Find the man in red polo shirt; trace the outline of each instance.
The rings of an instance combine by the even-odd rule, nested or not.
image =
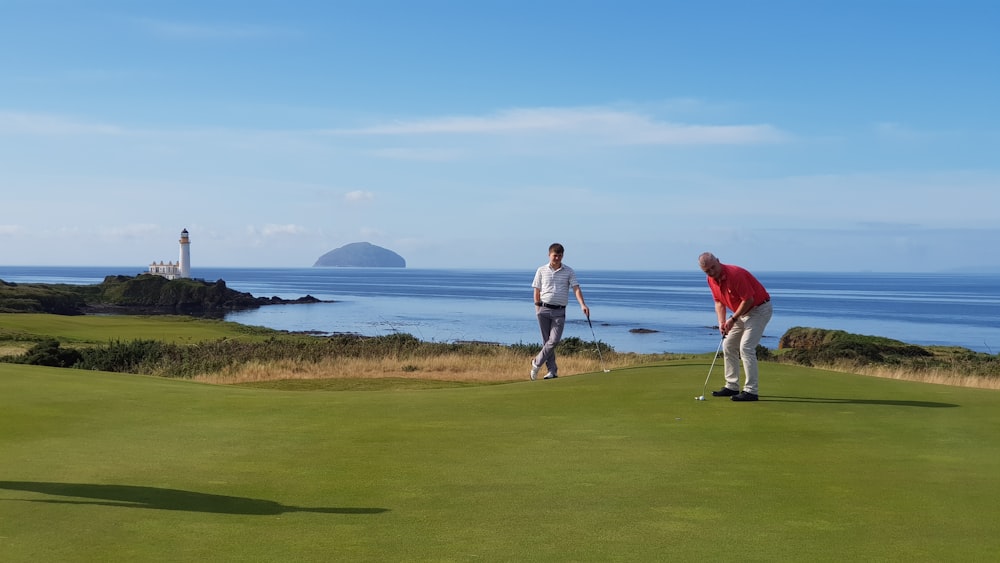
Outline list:
[[[704,252],[698,258],[699,265],[705,274],[714,299],[719,329],[724,338],[723,344],[726,384],[721,390],[712,392],[712,396],[723,397],[730,396],[732,401],[758,401],[758,371],[756,348],[762,338],[765,327],[772,317],[772,307],[769,294],[760,282],[748,271],[738,266],[723,264],[712,253]],[[743,391],[739,387],[739,373],[741,359],[746,377]],[[727,308],[734,313],[726,319]]]

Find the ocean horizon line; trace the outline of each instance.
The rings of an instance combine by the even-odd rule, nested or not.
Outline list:
[[[308,295],[332,302],[279,308],[266,307],[227,314],[224,320],[288,331],[348,332],[371,336],[407,331],[422,340],[443,342],[474,340],[507,343],[536,341],[538,328],[530,298],[530,284],[535,268],[454,268],[238,267],[191,267],[191,276],[207,283],[222,279],[228,287],[255,295],[295,299]],[[791,327],[804,326],[886,337],[917,345],[954,345],[989,353],[1000,348],[1000,329],[989,321],[1000,316],[1000,296],[995,292],[997,275],[977,272],[943,273],[763,272],[754,272],[770,292],[776,311],[765,336],[768,347],[776,347],[778,338]],[[620,351],[644,353],[676,352],[691,353],[716,350],[718,332],[710,327],[717,321],[704,274],[699,270],[576,270],[597,331],[596,338]],[[108,275],[134,276],[144,271],[135,266],[0,266],[0,278],[7,283],[98,285]],[[579,311],[572,311],[566,324],[570,335],[592,338]],[[651,329],[653,333],[635,334],[633,328]]]
[[[194,274],[199,270],[291,270],[328,271],[368,270],[385,271],[502,272],[507,273],[525,271],[532,273],[543,261],[526,268],[512,267],[412,267],[339,266],[191,266],[192,278],[198,278]],[[1000,266],[993,268],[977,268],[975,272],[969,269],[912,271],[894,270],[791,270],[753,269],[754,274],[782,274],[879,275],[951,275],[974,276],[993,276],[1000,275]],[[76,268],[121,270],[140,268],[138,274],[147,273],[149,265],[141,266],[124,265],[56,264],[6,264],[0,268]],[[680,274],[685,273],[700,273],[697,267],[689,269],[627,268],[587,268],[566,264],[581,272],[624,272]]]

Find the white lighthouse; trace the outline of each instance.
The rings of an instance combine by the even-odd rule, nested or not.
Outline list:
[[[184,229],[181,233],[179,242],[180,246],[180,251],[179,260],[176,264],[172,262],[155,262],[151,263],[149,269],[146,273],[161,276],[171,280],[181,278],[190,278],[190,243],[188,230]]]
[[[179,267],[179,276],[185,278],[190,278],[190,247],[189,234],[185,227],[181,233],[179,242],[180,246]]]

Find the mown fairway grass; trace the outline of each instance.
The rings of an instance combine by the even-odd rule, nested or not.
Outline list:
[[[235,323],[182,316],[157,315],[153,316],[127,315],[89,315],[73,316],[42,314],[8,314],[0,314],[0,336],[5,340],[55,338],[65,343],[78,344],[104,344],[113,340],[154,339],[170,343],[187,344],[226,337],[259,338],[279,332],[257,327],[249,327]]]
[[[698,403],[710,356],[640,368],[513,384],[401,391],[288,391],[214,386],[179,380],[0,364],[0,561],[986,561],[1000,553],[1000,439],[1000,392],[872,378],[772,364],[762,364],[763,401],[742,405],[718,398]]]

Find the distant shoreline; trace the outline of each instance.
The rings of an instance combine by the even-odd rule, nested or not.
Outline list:
[[[313,303],[292,309],[263,307],[226,313],[225,320],[291,332],[346,333],[374,336],[406,332],[428,342],[474,341],[529,344],[539,338],[530,298],[530,272],[519,270],[356,268],[303,268],[193,269],[193,275],[206,279],[224,279],[228,287],[243,292],[292,300],[308,295],[329,303]],[[989,321],[1000,316],[1000,296],[996,295],[997,276],[978,273],[965,274],[764,274],[759,275],[773,297],[776,311],[765,335],[764,346],[775,347],[779,336],[794,326],[808,326],[890,338],[920,345],[958,346],[992,354],[1000,350],[1000,327]],[[698,353],[716,350],[718,331],[710,328],[716,321],[702,272],[671,272],[578,271],[599,340],[619,351],[642,353]],[[95,283],[114,270],[103,267],[59,267],[25,268],[0,267],[0,278],[11,281],[72,284]],[[590,331],[578,310],[568,311],[566,335],[590,339]],[[630,332],[636,327],[658,331],[647,335]]]

